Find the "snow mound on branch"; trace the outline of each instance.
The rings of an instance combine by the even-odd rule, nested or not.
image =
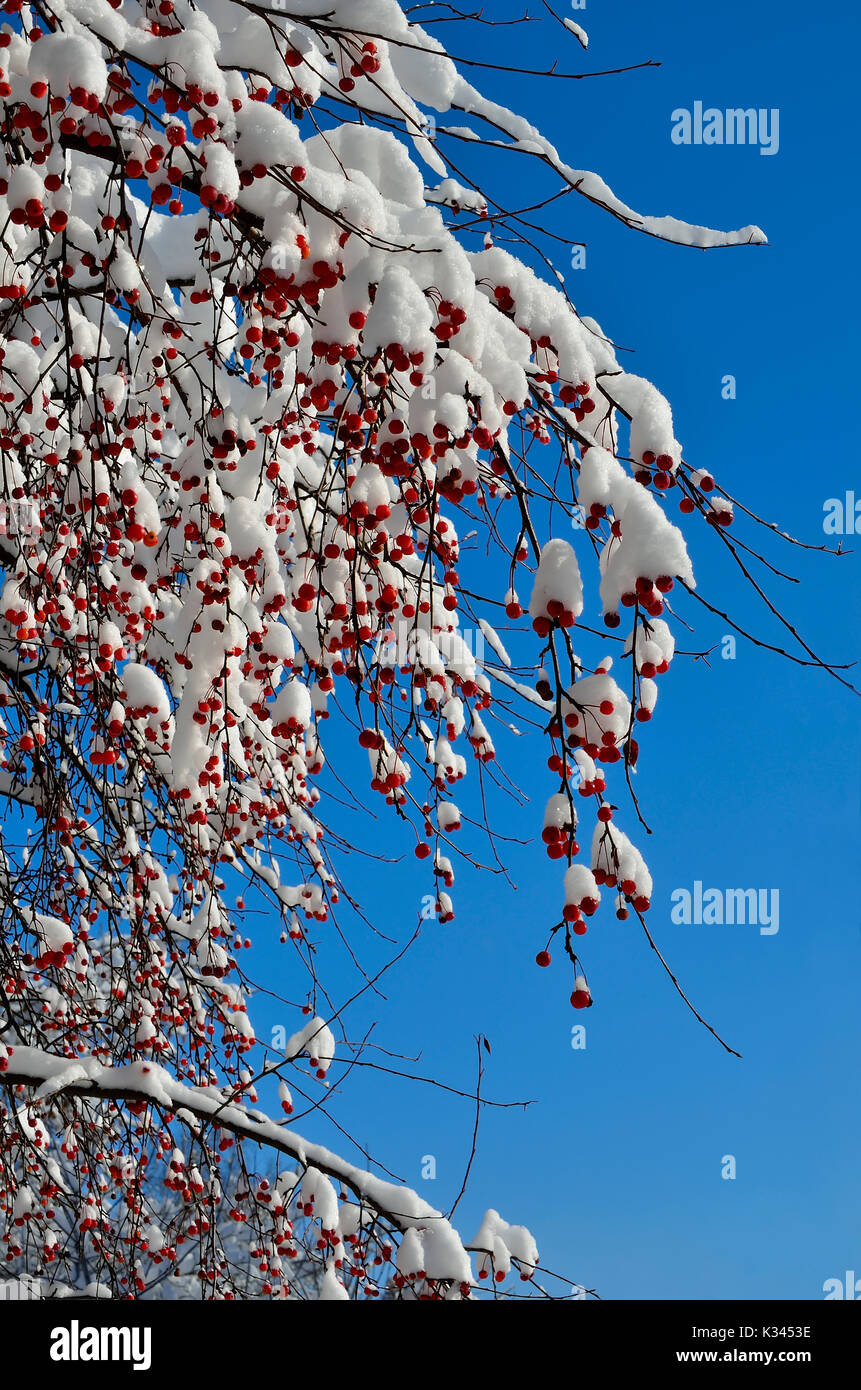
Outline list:
[[[583,610],[583,584],[576,555],[571,545],[561,538],[552,538],[542,549],[530,599],[529,612],[533,620],[555,620],[565,627],[571,627]]]

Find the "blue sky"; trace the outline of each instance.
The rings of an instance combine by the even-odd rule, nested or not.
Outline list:
[[[375,1021],[378,1045],[422,1059],[416,1065],[365,1055],[469,1090],[473,1082],[476,1032],[491,1039],[484,1093],[498,1100],[533,1100],[529,1108],[484,1111],[471,1183],[456,1220],[467,1237],[488,1205],[533,1229],[545,1264],[611,1298],[821,1298],[823,1281],[860,1267],[857,1070],[861,916],[858,905],[859,702],[823,672],[799,667],[739,639],[735,660],[676,661],[661,686],[657,716],[642,732],[638,795],[655,834],[638,838],[656,880],[650,929],[694,1004],[744,1058],[730,1057],[686,1010],[636,923],[618,924],[605,906],[581,944],[596,1005],[585,1017],[569,1008],[569,973],[558,958],[547,972],[532,965],[559,913],[561,875],[535,839],[551,781],[540,740],[499,739],[500,759],[533,802],[525,811],[497,802],[498,828],[529,842],[508,847],[512,881],[459,868],[453,924],[429,924],[405,961],[347,1015],[351,1038]],[[587,56],[551,22],[511,29],[442,27],[454,50],[493,61],[588,70],[659,58],[661,68],[579,83],[475,74],[485,91],[536,120],[570,163],[599,172],[637,210],[728,228],[756,222],[769,234],[770,246],[699,253],[638,236],[573,196],[541,215],[548,228],[588,243],[586,268],[565,276],[573,300],[620,343],[636,348],[628,364],[667,392],[686,455],[762,515],[813,544],[823,544],[823,503],[858,485],[857,438],[849,416],[858,354],[852,182],[857,15],[768,0],[711,7],[594,0],[571,14],[591,35]],[[460,1188],[474,1121],[470,1103],[424,1085],[361,1069],[332,1100],[332,1114],[396,1173],[446,1209]],[[844,662],[858,659],[858,561],[783,546],[756,527],[737,532],[802,584],[770,578],[768,591],[823,655]],[[385,871],[356,855],[346,878],[375,924],[401,942],[411,933],[428,880],[391,820],[350,822],[359,844],[405,858]],[[749,147],[678,147],[670,141],[671,111],[701,99],[705,106],[780,109],[780,150],[770,158]],[[670,893],[700,880],[706,887],[779,889],[780,931],[765,937],[753,926],[681,926],[670,922]],[[766,640],[785,645],[781,631],[704,526],[690,542],[700,591]],[[524,204],[553,183],[533,177],[529,160],[496,158],[490,165],[489,189]],[[691,601],[679,609],[698,629],[683,647],[711,648],[731,629]],[[271,949],[258,927],[254,962],[290,996],[289,948]],[[379,964],[395,950],[345,918],[362,961]],[[307,1136],[344,1146],[336,1131],[316,1114],[302,1122]],[[295,1016],[259,999],[257,1022],[297,1027]],[[332,949],[333,992],[340,1003],[354,983]],[[343,749],[363,801],[367,763]],[[477,783],[471,771],[461,807],[475,814]],[[571,1048],[571,1025],[586,1021],[586,1050]],[[721,399],[723,375],[736,376],[737,399]],[[421,1179],[423,1156],[436,1158],[436,1180]],[[735,1156],[737,1178],[721,1179],[723,1156]],[[517,7],[494,0],[486,12],[513,17]],[[324,727],[331,756],[343,742]]]

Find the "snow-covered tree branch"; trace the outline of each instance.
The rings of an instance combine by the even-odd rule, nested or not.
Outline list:
[[[575,1009],[593,1003],[576,945],[602,901],[621,918],[648,913],[652,891],[630,779],[675,648],[671,592],[696,587],[683,525],[708,522],[734,557],[732,502],[684,458],[663,394],[620,364],[609,336],[536,269],[525,222],[455,167],[453,151],[483,143],[507,148],[529,205],[534,169],[640,232],[701,249],[764,241],[756,226],[723,233],[633,211],[595,174],[572,168],[529,121],[487,99],[395,0],[200,0],[6,0],[0,43],[0,437],[5,525],[0,547],[0,795],[6,808],[0,862],[0,1248],[15,1271],[71,1283],[82,1241],[88,1278],[116,1297],[148,1290],[153,1249],[168,1267],[194,1246],[203,1297],[249,1297],[225,1242],[232,1222],[255,1223],[256,1296],[288,1297],[291,1258],[315,1261],[320,1297],[462,1298],[516,1275],[514,1293],[552,1294],[530,1233],[491,1211],[470,1243],[420,1197],[293,1132],[291,1086],[321,1086],[355,1049],[317,971],[314,935],[347,920],[358,900],[340,854],[344,823],[327,803],[326,720],[368,755],[358,800],[372,794],[434,888],[435,923],[451,921],[461,811],[452,789],[470,777],[483,791],[495,781],[494,723],[516,717],[549,747],[546,811],[521,814],[559,869],[559,920],[535,942],[538,965],[552,964]],[[260,1050],[247,1004],[255,984],[243,962],[252,900],[285,943],[284,992],[309,1002],[281,1056]],[[220,1155],[237,1147],[250,1178],[225,1201],[217,1193]],[[252,1180],[254,1145],[290,1161],[271,1184]],[[255,1110],[257,1084],[279,1092],[277,1119]],[[157,1217],[165,1183],[179,1197],[164,1231]],[[485,559],[473,565],[462,533],[477,534]]]

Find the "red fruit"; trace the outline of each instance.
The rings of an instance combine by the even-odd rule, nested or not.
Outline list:
[[[538,966],[545,968],[549,966],[551,962],[551,956],[549,952],[545,951],[542,951],[537,954],[535,959]]]
[[[575,1009],[580,1009],[591,1006],[592,1000],[587,990],[577,989],[570,995],[570,1002]]]
[[[416,845],[414,853],[416,857],[421,860],[427,858],[431,852],[430,846],[424,842],[420,842]]]

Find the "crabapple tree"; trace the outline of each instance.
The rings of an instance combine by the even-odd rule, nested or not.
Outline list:
[[[247,1224],[256,1297],[304,1296],[290,1271],[313,1264],[320,1298],[457,1298],[548,1289],[532,1235],[490,1210],[472,1241],[426,1201],[295,1132],[294,1093],[315,1094],[354,1054],[318,974],[314,938],[345,927],[355,902],[328,810],[327,728],[364,750],[355,796],[377,798],[396,842],[434,889],[434,929],[453,918],[460,790],[495,778],[494,720],[518,708],[547,746],[547,809],[522,817],[558,870],[558,919],[530,946],[577,1010],[593,1000],[575,943],[599,907],[645,919],[653,886],[637,840],[631,773],[674,655],[672,589],[695,584],[683,527],[707,524],[732,549],[733,502],[684,458],[665,397],[619,363],[609,339],[544,271],[524,220],[459,168],[460,151],[506,148],[525,182],[533,168],[641,234],[702,248],[763,242],[755,226],[728,233],[635,213],[595,174],[572,168],[529,121],[481,95],[434,36],[390,0],[5,0],[0,38],[0,449],[3,491],[0,724],[0,1258],[49,1287],[77,1276],[116,1298],[143,1295],[176,1265],[206,1299],[247,1296],[230,1232]],[[247,1003],[254,987],[249,915],[284,941],[283,983],[297,1004],[294,1034],[278,1052],[257,1043]],[[475,532],[488,555],[472,574],[463,532]],[[231,1157],[238,1181],[218,1176]]]
[[[227,1271],[231,1290],[237,1299],[267,1299],[278,1285],[279,1257],[289,1261],[289,1289],[292,1300],[318,1300],[325,1273],[325,1258],[316,1249],[317,1232],[306,1232],[304,1215],[293,1221],[293,1240],[278,1252],[270,1249],[271,1212],[283,1207],[294,1185],[273,1161],[252,1176],[246,1164],[242,1145],[232,1147],[205,1181],[199,1172],[190,1170],[184,1181],[175,1181],[148,1195],[146,1219],[141,1228],[134,1265],[134,1292],[151,1300],[186,1300],[200,1298],[199,1241],[187,1238],[217,1232],[220,1262]],[[10,1243],[0,1276],[0,1302],[46,1297],[99,1297],[109,1292],[97,1276],[102,1256],[71,1206],[59,1203],[51,1216],[50,1237],[37,1262],[25,1239]],[[65,1183],[76,1185],[77,1150],[70,1135],[52,1149]],[[109,1219],[114,1220],[111,1204],[122,1201],[122,1184],[108,1201]],[[219,1225],[213,1211],[222,1206],[231,1218]],[[36,1277],[27,1271],[32,1264],[40,1270]],[[197,1205],[193,1216],[188,1209],[189,1199]],[[310,1236],[313,1257],[305,1252]]]

